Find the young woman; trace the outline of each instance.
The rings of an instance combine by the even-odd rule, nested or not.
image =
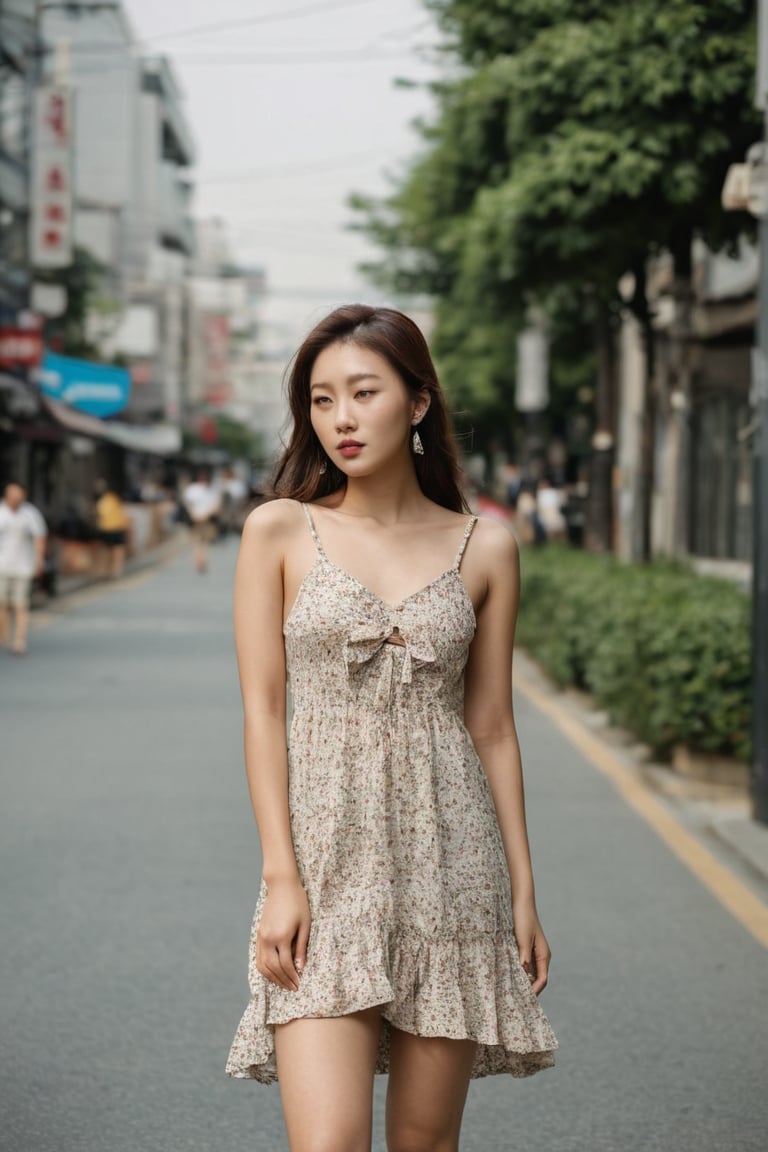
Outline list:
[[[103,547],[103,554],[100,560],[101,573],[113,579],[121,578],[124,569],[130,521],[123,502],[115,488],[106,480],[98,480],[96,486],[96,501],[95,505],[98,537]]]
[[[445,405],[424,338],[412,320],[394,310],[356,305],[338,308],[310,333],[296,356],[290,381],[291,439],[276,473],[277,499],[255,510],[246,522],[236,576],[235,630],[245,717],[246,771],[263,854],[262,888],[252,930],[249,971],[252,995],[229,1054],[228,1074],[280,1084],[291,1152],[367,1152],[370,1146],[373,1073],[388,1072],[387,1137],[389,1152],[455,1152],[469,1078],[505,1072],[524,1077],[552,1064],[556,1041],[536,998],[547,983],[550,951],[537,914],[524,810],[520,757],[511,704],[511,664],[519,585],[517,547],[504,527],[466,515]],[[286,677],[294,700],[289,749],[285,745]]]

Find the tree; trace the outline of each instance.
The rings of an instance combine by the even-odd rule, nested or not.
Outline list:
[[[589,330],[595,350],[592,365],[601,365],[600,410],[609,410],[604,391],[611,388],[609,346],[618,311],[617,282],[626,271],[634,272],[635,292],[631,305],[642,324],[652,361],[653,328],[645,292],[645,267],[650,253],[669,249],[683,275],[687,271],[692,237],[699,234],[716,249],[735,237],[745,220],[720,211],[720,188],[729,163],[741,158],[760,126],[750,98],[754,74],[754,8],[747,0],[638,0],[630,6],[599,0],[486,0],[426,0],[445,35],[455,74],[436,86],[437,119],[422,129],[425,151],[391,195],[380,203],[360,196],[353,201],[361,226],[382,247],[382,259],[369,271],[395,291],[424,291],[436,297],[436,347],[447,388],[463,405],[492,416],[507,408],[514,381],[514,342],[532,302],[543,307],[565,347]],[[581,301],[574,331],[561,303]],[[609,482],[611,458],[597,459],[596,477]],[[562,348],[553,343],[553,381],[557,387]],[[606,543],[608,524],[598,533]]]
[[[183,444],[185,452],[214,449],[227,455],[231,460],[246,461],[252,464],[262,463],[264,457],[263,438],[260,432],[225,412],[208,408],[193,415],[183,432]]]

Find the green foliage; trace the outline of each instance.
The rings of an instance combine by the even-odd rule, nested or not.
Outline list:
[[[614,559],[549,547],[540,551],[523,551],[523,590],[518,639],[561,686],[572,684],[590,692],[615,722],[633,731],[663,758],[679,743],[699,752],[717,752],[749,760],[751,753],[751,708],[750,599],[727,582],[700,576],[680,565],[661,563],[643,567],[624,565]]]
[[[261,434],[249,426],[222,412],[211,412],[205,417],[212,430],[206,435],[202,434],[200,429],[191,426],[183,431],[183,446],[185,451],[214,448],[227,454],[231,460],[247,461],[252,464],[261,463],[263,459],[263,442]]]
[[[590,0],[424,0],[436,16],[458,68],[435,88],[437,112],[434,122],[422,127],[424,153],[382,202],[359,195],[352,200],[358,223],[382,251],[381,261],[365,270],[394,293],[426,293],[438,299],[437,341],[445,385],[455,402],[495,421],[514,391],[515,340],[532,302],[545,309],[553,328],[553,362],[587,343],[578,333],[591,330],[596,308],[610,308],[621,274],[641,268],[649,252],[665,247],[686,257],[695,233],[717,248],[747,227],[743,214],[724,215],[719,194],[728,164],[741,159],[761,128],[752,100],[755,52],[754,4],[746,0],[636,0],[632,5]],[[564,288],[581,306],[561,311]],[[582,350],[582,374],[592,363]],[[561,379],[555,370],[553,381],[556,396]]]

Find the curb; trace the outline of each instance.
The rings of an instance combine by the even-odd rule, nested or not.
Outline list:
[[[690,779],[651,759],[646,748],[622,730],[609,728],[605,715],[593,707],[588,695],[559,691],[524,650],[515,649],[515,687],[531,704],[550,718],[573,745],[578,748],[594,768],[608,778],[627,801],[747,929],[768,948],[768,827],[750,819],[748,796],[743,787]]]
[[[682,746],[674,748],[670,764],[654,761],[651,749],[632,733],[611,723],[609,716],[597,706],[590,694],[572,687],[561,688],[555,684],[534,657],[524,649],[515,647],[515,660],[519,662],[527,680],[556,697],[579,713],[590,729],[601,733],[607,744],[627,755],[640,767],[646,770],[655,789],[676,796],[686,796],[695,799],[734,801],[740,799],[748,803],[750,788],[750,767],[742,761],[714,754],[694,753]]]
[[[169,562],[186,550],[190,542],[188,534],[184,529],[177,531],[165,541],[127,560],[122,575],[116,580],[85,573],[62,576],[57,582],[57,589],[54,596],[46,596],[39,593],[34,594],[31,607],[33,615],[39,611],[55,611],[58,604],[69,597],[86,590],[119,588],[121,581],[148,569],[161,566]]]

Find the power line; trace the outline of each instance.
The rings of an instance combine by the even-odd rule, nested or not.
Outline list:
[[[266,13],[259,16],[195,26],[155,35],[143,39],[147,43],[171,39],[208,34],[214,32],[278,22],[286,22],[299,17],[334,11],[344,8],[355,7],[379,1],[380,0],[334,0],[330,3],[326,0],[322,3],[315,3],[281,12]]]
[[[412,52],[400,49],[389,51],[367,52],[364,48],[313,53],[262,53],[226,51],[209,55],[191,55],[174,54],[174,63],[189,65],[254,64],[264,67],[287,64],[346,63],[355,63],[368,64],[372,62],[410,58]]]
[[[79,56],[114,54],[139,61],[154,58],[153,54],[142,50],[141,45],[137,43],[126,45],[112,41],[71,42],[68,47],[71,54]],[[423,26],[394,30],[382,34],[367,44],[353,49],[339,49],[325,50],[334,53],[342,51],[353,52],[363,52],[376,51],[378,45],[387,56],[393,51],[384,47],[387,41],[396,40],[400,45]],[[224,57],[238,54],[235,48],[229,45],[216,43],[210,46]],[[199,58],[193,53],[175,52],[168,58],[173,61]],[[265,57],[281,58],[286,55],[295,58],[292,49],[287,52],[278,49],[273,53],[261,53]],[[298,59],[311,58],[315,53],[295,54]],[[250,59],[252,54],[246,51],[239,54],[247,54]],[[45,49],[50,53],[53,49],[49,47]],[[420,45],[414,45],[414,49],[419,49]],[[115,66],[111,64],[104,67]]]
[[[367,152],[354,154],[299,164],[288,164],[271,168],[253,169],[236,172],[214,174],[196,179],[196,184],[235,183],[309,173],[320,173],[336,170],[381,156],[381,148]]]
[[[395,50],[387,52],[366,53],[364,49],[354,49],[344,52],[292,54],[239,54],[224,52],[212,56],[174,55],[171,61],[174,67],[184,66],[223,67],[242,65],[264,68],[302,65],[309,67],[326,64],[353,66],[366,66],[394,60],[414,59],[412,51]],[[98,64],[78,66],[74,80],[81,76],[99,75],[141,65],[143,59],[137,55]]]
[[[288,235],[293,238],[312,236],[322,243],[340,235],[352,237],[366,244],[370,244],[359,232],[354,230],[348,220],[309,220],[304,221],[276,220],[265,214],[263,221],[257,221],[252,218],[241,223],[231,219],[227,219],[227,231],[236,232],[240,235],[258,235],[267,238],[271,235]]]

